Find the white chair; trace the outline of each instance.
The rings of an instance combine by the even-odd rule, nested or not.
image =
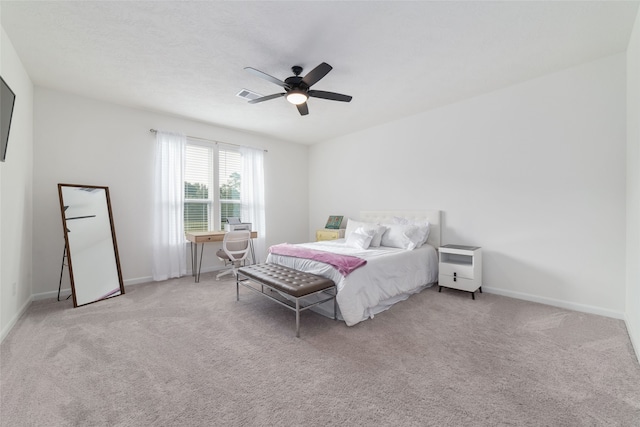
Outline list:
[[[228,262],[231,264],[231,268],[220,273],[216,277],[217,281],[222,276],[229,274],[237,275],[237,269],[241,266],[242,262],[246,259],[250,251],[250,244],[251,232],[247,230],[240,230],[227,232],[224,236],[222,244],[222,248],[217,251],[216,254],[220,260],[224,261],[226,266]]]

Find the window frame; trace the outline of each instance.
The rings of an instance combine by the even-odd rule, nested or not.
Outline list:
[[[223,227],[221,215],[223,202],[228,203],[237,203],[241,210],[242,204],[241,200],[227,199],[222,200],[220,192],[221,188],[220,171],[220,151],[227,151],[240,153],[240,150],[235,147],[230,146],[216,142],[210,142],[187,138],[186,147],[193,146],[207,148],[209,160],[211,166],[208,171],[208,183],[211,187],[208,192],[208,199],[187,199],[185,192],[184,204],[189,203],[199,203],[208,205],[208,225],[211,230],[222,230]],[[184,226],[186,232],[199,230],[187,230],[187,222],[185,217]],[[187,179],[185,175],[183,185],[183,189],[185,189]],[[185,171],[187,167],[185,157]]]

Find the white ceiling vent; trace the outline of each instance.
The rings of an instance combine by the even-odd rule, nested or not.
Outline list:
[[[254,92],[247,89],[242,89],[241,91],[236,94],[236,96],[237,96],[244,99],[248,101],[263,97],[263,95]]]

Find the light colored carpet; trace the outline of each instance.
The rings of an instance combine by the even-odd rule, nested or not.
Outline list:
[[[196,285],[191,277],[130,287],[126,295],[73,310],[71,302],[43,301],[34,303],[0,346],[1,426],[334,426],[640,426],[640,369],[622,321],[521,301],[485,293],[472,300],[467,293],[431,288],[354,327],[305,311],[301,317],[301,339],[295,338],[295,313],[243,288],[240,302],[235,302],[235,282],[217,282],[209,273]]]

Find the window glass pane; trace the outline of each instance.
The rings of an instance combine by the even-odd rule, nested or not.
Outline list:
[[[212,148],[205,146],[188,144],[186,148],[185,175],[185,200],[184,211],[185,231],[205,231],[212,228],[211,219],[211,211],[212,195],[209,189],[213,188],[212,179],[212,165],[213,161]]]
[[[222,202],[221,205],[221,214],[222,224],[226,223],[228,217],[235,217],[240,218],[241,212],[240,207],[241,207],[240,203]]]
[[[240,217],[240,210],[241,156],[239,152],[230,150],[225,150],[221,149],[219,152],[219,180],[220,186],[219,190],[220,198],[221,224],[226,223],[228,217]]]
[[[184,207],[185,231],[206,231],[210,229],[209,224],[209,208],[210,204],[206,203],[193,203],[185,202]]]
[[[211,167],[212,159],[210,153],[211,149],[207,147],[194,145],[187,145],[186,150],[185,179],[185,199],[209,199],[208,190],[211,184]]]

